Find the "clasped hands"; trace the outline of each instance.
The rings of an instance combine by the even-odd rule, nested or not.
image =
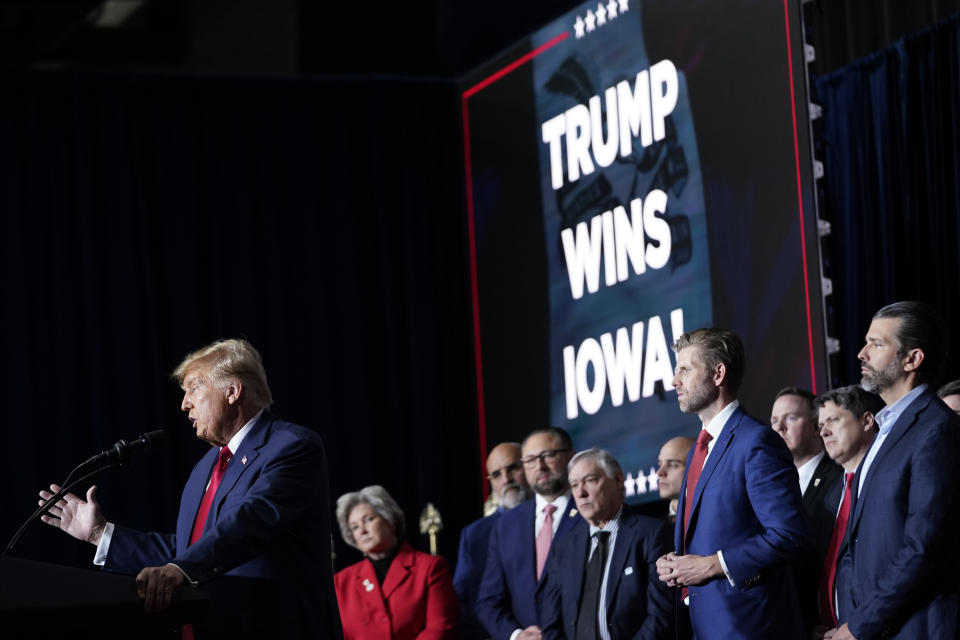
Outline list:
[[[41,516],[42,521],[61,530],[75,538],[99,546],[106,523],[96,499],[96,486],[91,486],[87,492],[85,500],[71,493],[67,493]],[[144,568],[136,577],[137,596],[144,600],[145,610],[151,612],[162,611],[169,608],[174,590],[186,582],[185,576],[176,566],[168,565]],[[49,491],[41,490],[39,504],[43,504],[61,489],[58,485],[52,484]]]
[[[703,556],[691,554],[679,555],[671,552],[660,557],[656,562],[659,579],[671,587],[683,587],[702,584],[713,578],[724,575],[723,569],[717,554]]]

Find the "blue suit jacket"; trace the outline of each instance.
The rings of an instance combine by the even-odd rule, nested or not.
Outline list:
[[[175,535],[145,533],[117,526],[112,537],[104,569],[117,572],[137,573],[144,567],[174,562],[193,579],[203,584],[221,575],[248,577],[241,589],[211,583],[209,587],[216,597],[219,587],[227,594],[213,602],[211,614],[216,615],[225,607],[228,618],[244,637],[255,637],[263,629],[280,630],[293,637],[342,637],[332,578],[327,469],[323,445],[316,432],[278,419],[265,410],[240,444],[223,477],[206,520],[203,536],[193,545],[188,545],[193,522],[219,452],[215,446],[196,464],[183,490]]]
[[[689,589],[691,623],[698,638],[800,639],[804,637],[793,580],[788,564],[805,550],[808,542],[808,527],[800,492],[797,472],[786,444],[770,427],[753,420],[739,406],[729,418],[706,461],[693,496],[689,527],[683,540],[683,518],[687,477],[685,473],[681,488],[675,536],[676,551],[707,556],[721,551],[734,585],[723,576]],[[686,460],[688,472],[695,446]]]
[[[478,618],[494,640],[507,640],[515,629],[539,624],[536,602],[536,593],[538,582],[536,577],[535,526],[536,498],[531,498],[500,517],[494,525],[489,540],[488,553],[475,610]],[[570,498],[552,541],[552,547],[582,519],[576,511],[574,500]],[[543,575],[549,570],[550,562],[548,558]]]
[[[609,566],[604,605],[607,613],[607,628],[612,640],[636,638],[646,640],[672,638],[673,600],[669,588],[657,578],[656,560],[671,549],[671,532],[666,522],[633,513],[628,504],[624,506]],[[544,640],[574,640],[585,570],[590,546],[589,525],[584,521],[551,548],[550,570],[541,582],[540,624]]]
[[[460,603],[460,618],[461,636],[466,639],[479,639],[488,637],[475,613],[475,605],[485,565],[491,532],[495,524],[505,510],[501,506],[497,511],[472,523],[463,529],[461,533],[457,563],[453,579],[453,585]]]
[[[846,622],[857,640],[870,640],[874,638],[939,639],[958,638],[958,563],[954,536],[958,530],[958,500],[960,481],[960,419],[928,389],[907,406],[891,429],[873,461],[852,509],[845,541],[838,560],[837,590],[841,623]],[[859,486],[862,463],[854,481]]]

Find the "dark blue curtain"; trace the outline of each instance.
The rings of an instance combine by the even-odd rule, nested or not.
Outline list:
[[[409,540],[424,548],[415,523],[427,500],[438,506],[447,524],[440,551],[454,558],[459,528],[479,515],[482,501],[473,391],[469,296],[456,88],[452,83],[374,79],[196,77],[115,73],[3,71],[4,100],[0,102],[0,243],[2,259],[5,455],[0,535],[4,541],[36,506],[36,491],[50,482],[60,482],[74,465],[117,440],[162,427],[170,431],[171,446],[99,479],[100,497],[109,519],[143,528],[172,532],[183,482],[203,450],[179,409],[180,391],[166,376],[188,351],[220,337],[246,337],[263,353],[278,415],[317,430],[326,441],[333,497],[370,483],[384,484],[409,515]],[[38,522],[16,549],[16,555],[88,565],[93,550]],[[358,559],[336,536],[340,566]]]
[[[824,267],[834,283],[834,295],[828,299],[836,321],[833,331],[842,343],[838,366],[834,370],[835,385],[858,382],[860,375],[856,356],[873,313],[883,305],[899,299],[920,299],[939,307],[953,326],[960,311],[960,51],[960,18],[951,19],[815,81],[815,97],[824,107],[822,150],[825,172],[820,215],[832,223],[832,234],[825,240]],[[955,335],[946,379],[960,378],[960,339]]]

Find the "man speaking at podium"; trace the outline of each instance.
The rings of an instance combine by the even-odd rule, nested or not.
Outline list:
[[[187,413],[198,437],[213,446],[192,471],[182,495],[175,535],[139,532],[106,521],[95,498],[95,487],[91,487],[84,500],[68,493],[42,520],[98,547],[93,561],[109,571],[137,574],[136,586],[148,612],[168,609],[175,589],[205,583],[224,574],[253,579],[234,589],[211,587],[214,595],[209,616],[196,625],[196,637],[262,637],[266,634],[287,638],[341,637],[339,617],[332,583],[327,472],[324,448],[317,433],[279,419],[268,411],[272,399],[259,353],[245,340],[221,340],[188,355],[172,374],[184,390],[181,409]],[[41,490],[44,501],[53,494]]]

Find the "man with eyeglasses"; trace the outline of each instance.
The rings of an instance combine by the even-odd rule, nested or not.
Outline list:
[[[528,435],[522,446],[522,461],[527,482],[535,491],[535,499],[526,501],[514,509],[502,515],[494,525],[490,537],[487,560],[480,586],[476,607],[477,617],[494,640],[539,640],[541,636],[536,596],[538,584],[548,568],[548,554],[552,545],[577,526],[585,525],[571,500],[566,467],[574,453],[571,437],[563,429],[551,427],[537,430]]]
[[[493,448],[487,458],[486,467],[491,491],[500,505],[493,513],[474,522],[464,528],[461,534],[457,564],[453,582],[460,601],[461,617],[461,636],[466,640],[488,638],[487,634],[478,620],[474,609],[478,590],[486,560],[490,534],[494,525],[502,514],[512,509],[530,497],[531,491],[527,482],[521,461],[521,444],[513,442],[504,442]]]
[[[607,640],[623,638],[664,639],[672,636],[671,627],[674,607],[670,590],[657,578],[656,560],[671,549],[671,527],[663,520],[641,515],[625,504],[624,476],[620,464],[609,452],[595,448],[578,453],[568,465],[571,490],[579,512],[590,527],[578,527],[558,541],[550,553],[549,569],[541,586],[541,623],[543,638],[550,640]]]

